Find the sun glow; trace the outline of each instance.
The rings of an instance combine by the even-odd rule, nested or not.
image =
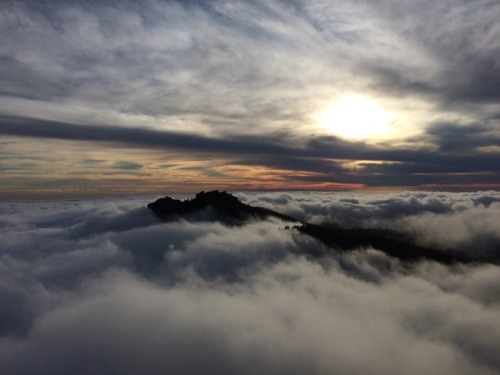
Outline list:
[[[351,139],[360,139],[375,138],[383,135],[389,131],[390,118],[388,113],[383,110],[375,101],[359,96],[344,96],[337,100],[332,106],[327,108],[322,115],[320,121],[321,125],[327,128],[339,137]]]

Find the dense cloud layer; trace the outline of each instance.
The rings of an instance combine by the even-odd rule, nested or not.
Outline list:
[[[500,271],[492,264],[451,267],[424,261],[409,268],[374,249],[361,249],[348,254],[332,253],[310,238],[282,228],[287,224],[273,220],[255,222],[235,228],[197,218],[162,224],[144,205],[153,199],[148,198],[33,202],[1,202],[0,309],[0,372],[4,374],[101,373],[263,373],[416,374],[427,373],[454,374],[492,374],[500,372],[500,328]],[[333,220],[347,225],[406,227],[424,240],[451,245],[474,242],[477,249],[494,247],[498,253],[500,238],[491,226],[476,223],[480,216],[498,222],[500,194],[492,192],[453,194],[410,193],[386,195],[299,193],[238,194],[248,202],[316,221]],[[455,231],[437,231],[450,223],[461,226]],[[311,251],[325,256],[311,259]],[[487,244],[478,238],[491,238]]]

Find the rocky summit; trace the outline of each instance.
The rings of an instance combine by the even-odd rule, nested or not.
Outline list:
[[[249,220],[260,220],[273,217],[289,222],[293,222],[297,225],[284,227],[317,239],[327,247],[336,251],[347,251],[374,248],[398,259],[404,262],[412,262],[422,260],[432,260],[446,264],[459,263],[479,262],[484,261],[479,254],[467,254],[448,249],[436,249],[418,245],[414,239],[405,234],[396,231],[384,229],[344,228],[329,223],[313,224],[299,221],[292,217],[265,208],[252,206],[242,203],[238,198],[227,192],[214,191],[197,193],[195,198],[183,201],[169,197],[163,197],[147,205],[162,220],[169,221],[181,218],[188,219],[217,221],[229,225],[242,225]],[[494,259],[493,263],[500,264],[500,259]]]
[[[287,221],[298,221],[293,218],[262,207],[254,207],[243,203],[236,197],[225,191],[214,190],[209,192],[200,192],[192,199],[183,201],[169,197],[161,198],[147,205],[160,218],[166,221],[178,218],[178,217],[195,216],[212,209],[213,216],[216,220],[231,224],[238,224],[253,218],[262,219],[270,217],[275,217]]]

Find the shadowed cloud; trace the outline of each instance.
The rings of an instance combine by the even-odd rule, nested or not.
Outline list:
[[[362,248],[346,253],[326,250],[319,242],[291,230],[282,230],[285,223],[276,218],[261,219],[230,227],[217,222],[190,218],[162,223],[145,206],[153,197],[137,197],[126,199],[97,199],[1,203],[0,299],[2,303],[0,331],[0,368],[3,373],[29,374],[76,373],[204,373],[211,372],[314,374],[332,373],[413,374],[429,373],[454,374],[496,374],[500,368],[498,359],[500,278],[496,264],[445,265],[426,260],[409,267],[373,248]],[[499,216],[498,192],[454,193],[413,192],[389,194],[305,193],[238,193],[241,200],[285,213],[347,224],[351,220],[366,227],[392,227],[406,230],[422,241],[447,246],[457,246],[464,251],[498,251],[499,238],[494,226]],[[314,252],[324,255],[318,259],[307,256]]]
[[[460,127],[452,125],[438,125],[428,130],[428,134],[435,139],[440,150],[384,148],[360,142],[351,142],[329,136],[285,142],[288,135],[279,134],[262,137],[254,136],[228,136],[224,138],[217,138],[187,133],[139,128],[72,124],[43,120],[8,117],[1,117],[0,122],[0,133],[4,135],[67,140],[78,140],[102,143],[117,147],[121,144],[139,148],[189,151],[196,154],[222,155],[237,164],[244,165],[256,165],[285,170],[314,172],[319,174],[308,176],[294,176],[296,180],[323,182],[357,183],[375,186],[437,184],[445,182],[442,175],[453,174],[445,179],[450,183],[465,184],[471,181],[468,174],[474,174],[476,183],[496,184],[500,182],[499,175],[500,155],[496,153],[486,153],[474,150],[478,147],[495,146],[499,143],[497,138],[489,136],[487,128],[475,127]],[[125,170],[136,170],[142,165],[134,162],[117,162],[114,167]],[[341,162],[363,160],[358,164],[358,168],[352,170]],[[450,132],[457,135],[450,139]]]

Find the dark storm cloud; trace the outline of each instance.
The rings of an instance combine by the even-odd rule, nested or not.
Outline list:
[[[295,232],[282,230],[284,223],[272,221],[254,222],[235,228],[197,218],[162,224],[143,206],[153,198],[35,202],[2,202],[0,265],[0,369],[2,373],[30,374],[71,373],[222,373],[326,373],[419,374],[424,373],[457,374],[494,374],[498,372],[500,274],[496,265],[446,266],[424,261],[410,269],[374,249],[361,249],[348,254],[333,253],[316,261],[304,256],[312,249],[324,251],[321,245]],[[245,193],[242,197],[280,211],[300,208],[304,214],[362,218],[365,223],[382,225],[400,220],[427,238],[456,244],[491,233],[500,211],[495,192],[457,194],[408,192],[394,195],[303,193]],[[433,225],[426,225],[419,217],[433,214]],[[451,225],[461,230],[452,231],[439,229]],[[488,206],[476,203],[491,200]]]

